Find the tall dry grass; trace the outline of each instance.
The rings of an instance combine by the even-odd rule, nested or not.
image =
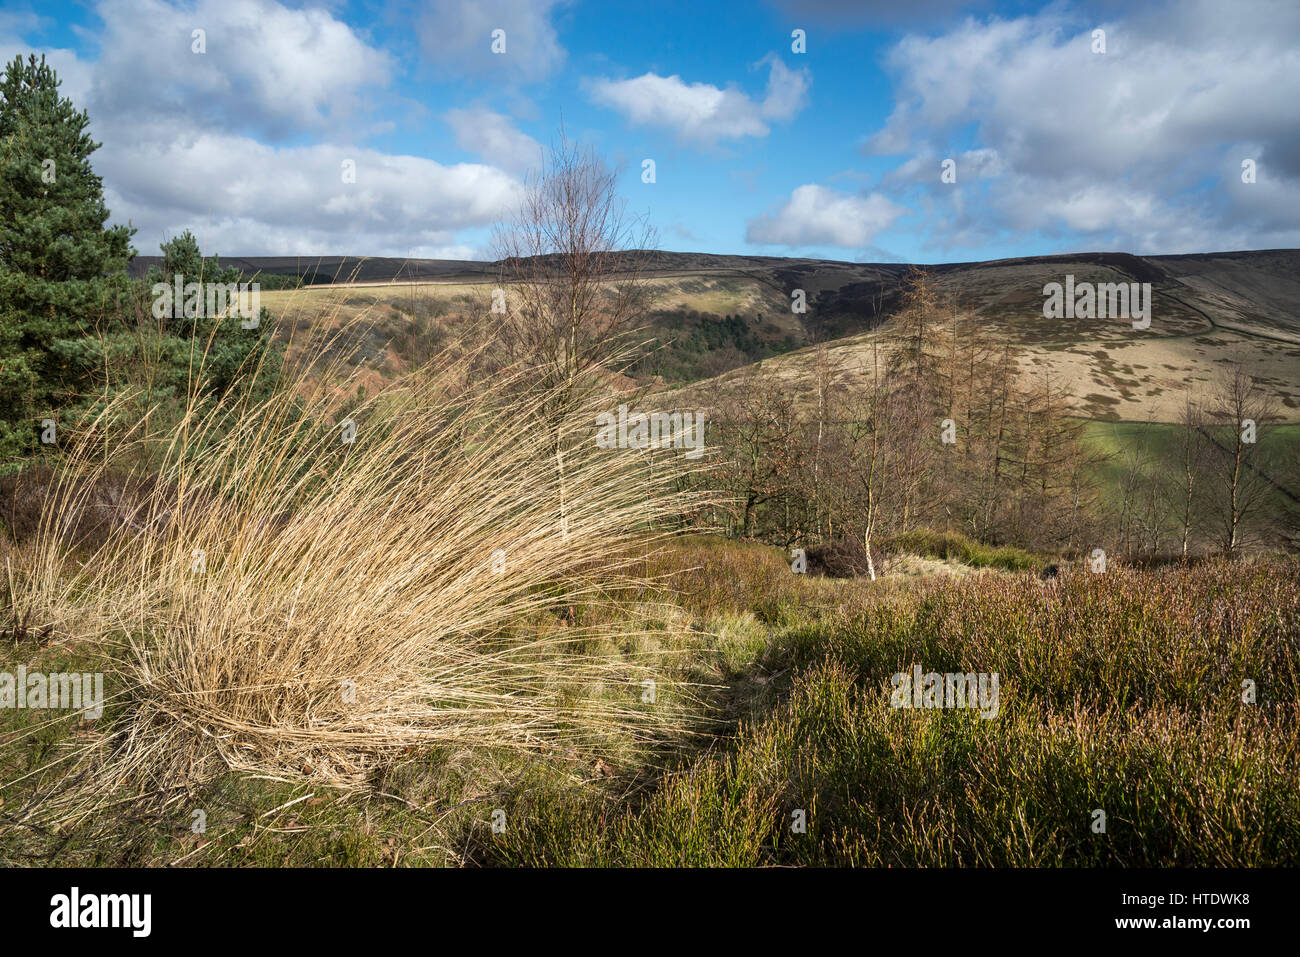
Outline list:
[[[597,747],[608,740],[651,737],[678,721],[671,706],[642,703],[642,680],[667,681],[661,662],[588,653],[590,635],[546,611],[596,601],[623,572],[629,544],[657,534],[678,510],[676,453],[597,449],[593,440],[597,398],[548,423],[536,418],[548,399],[517,387],[525,369],[483,382],[470,377],[471,361],[444,357],[359,401],[346,351],[334,344],[304,352],[268,400],[189,401],[178,425],[160,444],[142,452],[139,432],[108,434],[100,423],[117,420],[112,407],[86,426],[50,486],[28,568],[15,588],[65,642],[94,651],[103,664],[113,703],[92,743],[60,759],[84,765],[86,786],[98,793],[164,794],[229,772],[355,787],[397,755],[418,747],[498,748]],[[105,483],[114,487],[111,530],[90,545],[77,532],[87,509],[101,507]],[[555,458],[557,438],[565,452],[562,475]],[[345,419],[356,427],[352,443],[344,442]]]

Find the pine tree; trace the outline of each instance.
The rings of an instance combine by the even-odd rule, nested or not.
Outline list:
[[[94,174],[88,158],[100,146],[87,134],[88,116],[58,92],[60,81],[44,59],[16,57],[0,79],[0,467],[35,446],[39,419],[80,394],[94,373],[95,337],[110,332],[119,321],[128,286],[125,268],[135,251],[130,248],[131,227],[105,227],[109,212],[104,202],[101,178]]]
[[[245,323],[245,317],[232,311],[222,316],[187,316],[180,304],[175,304],[165,330],[172,362],[171,376],[177,386],[185,388],[188,377],[197,372],[201,379],[200,390],[204,395],[223,397],[240,382],[253,389],[253,395],[264,395],[274,382],[274,374],[282,359],[282,347],[271,339],[269,311],[261,307],[256,323]],[[242,277],[239,268],[221,266],[218,255],[203,257],[198,241],[188,229],[159,247],[163,255],[162,269],[152,268],[142,284],[147,291],[157,283],[186,285],[192,283],[224,285],[238,283]]]

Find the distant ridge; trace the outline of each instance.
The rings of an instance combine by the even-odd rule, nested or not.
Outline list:
[[[1073,407],[1086,418],[1117,421],[1176,421],[1184,388],[1211,389],[1222,370],[1239,361],[1279,401],[1284,421],[1300,421],[1300,249],[1280,249],[1155,256],[1099,251],[975,262],[926,264],[935,294],[974,323],[966,329],[1014,347],[1022,372],[1047,376],[1071,394]],[[839,383],[850,386],[861,380],[874,360],[875,331],[890,322],[900,307],[909,264],[653,251],[645,273],[654,281],[644,323],[662,345],[646,363],[645,374],[675,388],[730,375],[757,363],[801,393],[810,390],[820,343]],[[467,307],[466,284],[497,282],[504,264],[486,261],[287,256],[221,258],[248,276],[264,275],[270,308],[340,317],[368,310],[385,330],[406,329],[404,317],[454,317]],[[1124,317],[1045,317],[1043,288],[1071,276],[1080,284],[1150,284],[1150,327],[1140,331]],[[300,275],[313,293],[278,292]],[[161,259],[142,256],[132,266],[138,276]],[[367,287],[356,291],[328,288],[336,282]]]
[[[259,273],[304,277],[308,284],[339,282],[418,282],[431,280],[480,279],[497,275],[499,270],[498,261],[463,260],[410,259],[390,257],[320,256],[241,257],[237,256],[220,256],[222,266],[235,266],[248,275]],[[651,272],[673,272],[724,269],[769,269],[787,265],[825,265],[849,268],[874,265],[841,261],[800,258],[691,253],[653,250],[645,253]],[[129,268],[130,275],[142,278],[152,266],[162,266],[162,256],[142,256],[135,257]],[[907,266],[894,264],[889,269],[904,270]]]
[[[264,274],[302,277],[307,284],[327,284],[335,282],[416,282],[434,280],[483,278],[489,275],[493,264],[479,261],[347,257],[343,256],[299,257],[256,257],[220,256],[222,267],[237,267],[246,275]],[[130,265],[129,272],[134,277],[143,277],[153,265],[162,268],[162,256],[137,256]]]
[[[991,321],[1027,323],[1026,333],[1056,335],[1062,326],[1042,327],[1043,286],[1072,274],[1077,280],[1150,284],[1160,310],[1162,334],[1194,334],[1198,329],[1222,327],[1256,338],[1300,347],[1300,249],[1278,249],[1152,256],[1100,251],[955,263],[919,264],[933,275],[936,291]],[[769,313],[787,309],[793,290],[804,290],[808,307],[807,321],[816,324],[816,338],[827,340],[864,331],[894,312],[899,302],[903,280],[911,266],[903,263],[868,263],[789,257],[706,254],[655,250],[646,253],[645,276],[709,282],[744,282],[763,290]],[[309,286],[343,283],[379,284],[493,282],[501,273],[500,263],[488,261],[405,259],[393,257],[283,256],[279,257],[221,257],[221,264],[238,267],[245,275],[298,276]],[[142,277],[162,257],[140,255],[131,264],[131,273]],[[1067,340],[1083,329],[1058,336]]]
[[[391,257],[322,256],[220,257],[224,266],[235,266],[247,275],[259,273],[303,277],[307,284],[342,282],[409,282],[466,280],[481,281],[498,275],[500,265],[495,261],[469,260],[410,259]],[[1204,273],[1203,267],[1217,263],[1251,264],[1257,266],[1300,267],[1300,249],[1272,249],[1144,256],[1120,252],[1084,252],[990,260],[916,265],[939,274],[957,272],[986,267],[1043,266],[1074,263],[1107,266],[1130,275],[1135,281],[1159,282],[1173,276]],[[843,273],[860,273],[862,279],[883,279],[904,274],[913,264],[859,262],[787,257],[657,251],[647,253],[649,273],[761,271],[791,270],[798,274],[825,269]],[[142,278],[151,266],[162,266],[162,256],[137,256],[128,268],[131,275]]]

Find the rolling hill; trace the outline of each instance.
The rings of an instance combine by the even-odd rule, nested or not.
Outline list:
[[[1300,422],[1300,249],[1159,256],[1101,252],[923,266],[931,273],[936,289],[995,336],[1017,347],[1022,370],[1067,383],[1079,415],[1110,421],[1174,421],[1184,387],[1208,388],[1227,364],[1239,360],[1276,396],[1284,419]],[[907,264],[845,262],[792,258],[649,252],[647,274],[656,294],[648,325],[662,346],[635,370],[640,377],[672,388],[736,373],[756,361],[799,391],[808,387],[815,342],[826,342],[837,382],[848,384],[863,373],[872,339],[897,310]],[[253,274],[302,278],[303,289],[263,292],[263,301],[275,315],[309,323],[365,316],[374,322],[365,351],[402,364],[416,339],[435,334],[439,325],[476,312],[499,271],[491,262],[313,257],[226,257],[222,262]],[[1138,332],[1127,319],[1045,319],[1043,287],[1069,275],[1078,283],[1151,283],[1151,328]],[[791,296],[796,288],[806,291],[807,312],[792,313]],[[137,257],[132,270],[141,275],[159,257]]]

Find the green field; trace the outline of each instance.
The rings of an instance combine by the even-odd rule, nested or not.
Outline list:
[[[1130,461],[1137,461],[1144,474],[1150,475],[1171,464],[1176,468],[1181,468],[1181,426],[1167,423],[1088,421],[1085,438],[1097,452],[1107,458],[1097,466],[1103,500],[1114,505]],[[1300,460],[1300,424],[1285,423],[1262,426],[1258,432],[1259,449],[1266,473],[1279,487],[1270,491],[1267,507],[1278,512],[1293,508],[1300,499],[1300,475],[1294,467]]]

